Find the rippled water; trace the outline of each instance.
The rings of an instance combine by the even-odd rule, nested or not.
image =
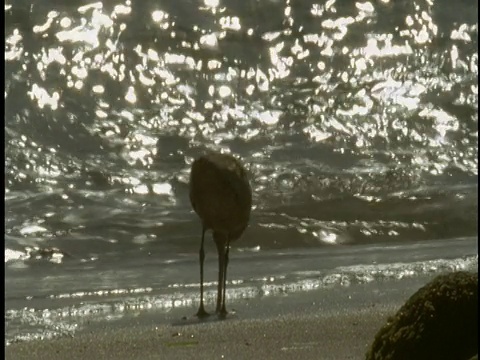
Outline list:
[[[386,267],[374,271],[398,274],[399,245],[406,254],[403,261],[429,267],[430,261],[447,261],[447,268],[467,268],[476,261],[478,177],[478,32],[477,3],[469,1],[273,1],[129,1],[123,2],[7,2],[5,6],[5,203],[5,235],[7,340],[26,338],[49,330],[38,311],[71,311],[81,303],[98,304],[98,295],[104,301],[140,301],[142,294],[151,293],[149,304],[171,304],[173,287],[182,307],[197,299],[197,256],[201,226],[188,201],[188,175],[193,159],[207,149],[230,152],[241,158],[249,171],[255,198],[250,228],[233,247],[230,297],[236,297],[235,283],[258,289],[256,280],[274,278],[275,287],[282,288],[293,273],[304,274],[292,282],[319,281],[328,273],[346,277],[343,267],[374,262],[369,254],[388,249],[381,261]],[[215,279],[215,252],[211,243],[207,251],[210,279]],[[433,246],[419,253],[429,255],[417,260],[419,246]],[[251,256],[264,260],[246,267]],[[262,268],[262,261],[269,260],[277,267]],[[328,262],[332,250],[341,252]],[[275,262],[280,255],[289,261]]]

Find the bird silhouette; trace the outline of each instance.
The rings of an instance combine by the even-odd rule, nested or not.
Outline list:
[[[203,288],[204,273],[203,269],[205,256],[204,247],[205,232],[210,229],[213,233],[213,238],[217,248],[219,268],[218,273],[218,285],[216,313],[223,317],[227,314],[225,303],[226,280],[230,243],[242,235],[248,224],[250,216],[252,201],[252,193],[245,169],[238,159],[230,155],[212,152],[197,158],[192,165],[190,177],[190,200],[193,208],[202,221],[202,236],[199,254],[200,264],[200,305],[196,315],[200,318],[210,315],[204,309]]]

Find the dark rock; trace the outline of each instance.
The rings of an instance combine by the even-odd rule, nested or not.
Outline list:
[[[478,273],[460,272],[456,272],[438,276],[411,296],[400,309],[377,334],[373,343],[366,356],[366,360],[414,360],[419,359],[453,360],[468,360],[478,353]]]

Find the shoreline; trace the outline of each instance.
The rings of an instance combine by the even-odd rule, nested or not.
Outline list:
[[[192,315],[197,311],[193,308],[174,308],[167,314],[156,311],[139,311],[125,316],[119,320],[93,323],[70,337],[14,343],[6,347],[6,359],[63,359],[76,360],[91,358],[106,359],[199,359],[249,359],[253,358],[272,359],[290,359],[297,356],[303,359],[363,359],[377,332],[411,295],[438,274],[432,274],[419,277],[313,290],[299,293],[238,301],[226,304],[229,310],[237,309],[236,313],[228,315],[226,320],[219,320],[213,315],[205,321],[200,321]],[[207,311],[212,311],[212,304],[208,304]]]
[[[107,327],[82,333],[72,338],[65,338],[43,341],[36,341],[13,344],[6,348],[6,359],[63,359],[76,360],[92,358],[103,359],[157,359],[161,358],[178,359],[218,358],[243,359],[255,358],[268,359],[290,359],[294,356],[299,356],[304,359],[363,359],[376,333],[393,312],[373,309],[356,314],[310,317],[289,315],[270,319],[208,322],[194,326],[190,325],[166,325],[156,326],[134,325],[112,329]]]

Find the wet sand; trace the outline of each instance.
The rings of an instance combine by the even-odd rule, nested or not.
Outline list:
[[[296,358],[307,359],[363,359],[377,332],[389,316],[394,314],[405,300],[434,276],[374,283],[327,289],[318,289],[301,293],[239,301],[229,305],[238,310],[223,321],[212,316],[206,321],[200,322],[193,315],[196,309],[175,309],[166,315],[153,311],[147,311],[112,322],[105,322],[91,326],[77,333],[74,337],[12,344],[6,348],[6,359],[60,359],[64,360],[97,359],[288,359]],[[213,304],[208,304],[207,311],[213,309]]]
[[[304,359],[361,359],[376,332],[386,319],[386,313],[372,310],[363,313],[340,316],[322,316],[314,318],[295,316],[284,316],[279,318],[262,320],[247,320],[219,322],[192,327],[188,326],[181,327],[165,326],[154,327],[137,325],[113,329],[108,327],[71,338],[10,345],[6,351],[6,359],[79,359],[240,359],[290,359],[297,357]]]

